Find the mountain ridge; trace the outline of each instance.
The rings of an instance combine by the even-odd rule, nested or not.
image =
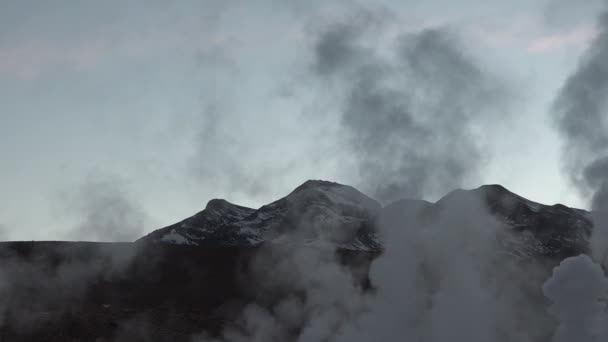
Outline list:
[[[488,184],[469,190],[457,189],[450,192],[434,203],[422,200],[402,199],[383,206],[377,201],[351,186],[323,180],[309,180],[297,187],[286,196],[256,209],[235,205],[223,199],[210,200],[204,210],[175,224],[159,229],[141,238],[138,242],[172,243],[213,247],[222,246],[253,246],[265,243],[291,243],[367,251],[378,251],[383,249],[382,226],[413,221],[422,226],[443,217],[450,210],[477,215],[485,212],[496,219],[514,237],[529,240],[531,235],[535,244],[544,246],[537,248],[539,253],[549,254],[553,253],[568,254],[587,251],[587,241],[592,229],[591,212],[559,204],[547,205],[529,200],[498,184]]]
[[[413,261],[415,273],[427,291],[437,291],[446,271],[458,271],[459,256],[472,263],[484,280],[497,285],[500,294],[515,292],[514,305],[521,305],[523,313],[529,313],[531,307],[542,315],[547,311],[545,299],[540,291],[541,285],[551,274],[551,270],[565,258],[588,252],[588,238],[592,228],[589,212],[560,205],[546,205],[530,201],[494,184],[470,190],[456,190],[434,203],[421,200],[400,200],[384,206],[353,188],[332,182],[313,181],[305,183],[281,199],[255,209],[240,206],[218,199],[210,200],[203,210],[184,220],[156,231],[133,243],[56,242],[0,242],[0,270],[7,275],[0,287],[3,321],[0,325],[0,341],[190,341],[201,332],[216,337],[239,324],[241,316],[252,305],[271,312],[276,303],[306,297],[308,290],[350,293],[351,284],[360,296],[374,296],[383,283],[376,272],[385,272],[391,276]],[[527,330],[539,325],[522,315]],[[429,234],[409,234],[408,229],[428,229]],[[470,229],[462,224],[480,225]],[[348,295],[346,301],[357,299]]]

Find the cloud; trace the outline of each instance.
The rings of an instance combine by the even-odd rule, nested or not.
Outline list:
[[[72,46],[63,46],[54,42],[32,39],[30,40],[22,41],[18,44],[13,46],[5,46],[0,48],[0,73],[17,75],[22,78],[35,78],[46,71],[49,71],[60,66],[76,69],[83,69],[91,67],[97,64],[108,56],[113,51],[108,47],[102,44],[90,42]]]
[[[532,53],[544,53],[567,48],[585,48],[591,43],[597,34],[592,27],[585,26],[581,26],[568,31],[546,35],[535,39],[528,44],[528,51]]]
[[[576,26],[588,22],[590,18],[594,17],[601,10],[606,0],[582,0],[578,1],[560,0],[550,0],[545,3],[544,14],[544,22],[550,26],[555,27]]]
[[[184,12],[183,4],[165,5],[136,1],[126,8],[120,4],[99,6],[93,3],[83,4],[55,4],[51,6],[44,4],[31,5],[15,4],[8,6],[8,11],[0,14],[0,20],[14,23],[1,28],[0,51],[0,74],[10,75],[27,80],[43,77],[58,69],[66,71],[77,71],[99,69],[111,63],[135,61],[140,63],[181,50],[186,50],[189,57],[197,52],[206,53],[223,49],[226,44],[227,37],[215,30],[213,16],[217,16],[229,6],[214,2],[205,2],[204,13],[195,15]]]
[[[478,19],[469,23],[464,26],[464,31],[472,35],[476,40],[480,40],[486,44],[493,46],[503,47],[513,45],[537,29],[536,18],[530,15],[519,15],[505,19],[480,20]]]
[[[13,75],[23,79],[29,80],[41,77],[59,68],[68,71],[77,71],[98,69],[109,63],[118,61],[127,62],[133,60],[140,62],[147,61],[180,49],[191,50],[192,55],[197,51],[201,54],[222,50],[228,38],[212,32],[203,32],[195,38],[179,33],[183,30],[189,32],[190,27],[178,28],[174,31],[162,31],[150,30],[149,32],[121,35],[117,37],[90,38],[85,41],[58,41],[49,39],[32,37],[24,39],[13,45],[7,46],[0,46],[0,74]]]

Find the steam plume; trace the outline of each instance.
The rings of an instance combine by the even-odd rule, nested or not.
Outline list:
[[[147,216],[143,210],[125,191],[124,184],[117,178],[110,177],[91,179],[87,180],[75,194],[69,204],[79,210],[75,213],[81,217],[81,221],[70,234],[70,238],[83,239],[98,241],[132,241],[140,237],[144,232]]]
[[[553,110],[559,131],[565,140],[564,161],[566,170],[573,182],[583,195],[591,197],[591,207],[595,214],[595,224],[591,247],[594,257],[604,261],[608,247],[607,221],[604,213],[608,211],[608,75],[608,12],[604,12],[600,16],[598,23],[599,34],[581,60],[577,69],[566,81],[559,93],[553,105]]]
[[[379,25],[376,21],[383,18],[372,15],[362,15],[349,22],[331,25],[319,38],[315,47],[315,71],[322,81],[335,86],[342,99],[342,122],[358,164],[363,189],[373,192],[374,197],[384,202],[406,197],[419,198],[430,193],[444,192],[461,186],[462,182],[473,175],[480,164],[483,150],[476,143],[473,122],[493,114],[499,103],[505,100],[506,87],[502,82],[487,72],[464,52],[455,36],[442,29],[430,29],[415,33],[402,34],[389,49],[389,57],[377,50],[368,38]]]
[[[599,341],[604,340],[606,331],[602,331],[602,327],[606,320],[605,303],[608,293],[608,281],[601,267],[586,255],[565,259],[559,266],[555,268],[553,276],[543,285],[543,292],[552,302],[551,311],[561,323],[555,333],[553,341],[558,342],[581,341]]]

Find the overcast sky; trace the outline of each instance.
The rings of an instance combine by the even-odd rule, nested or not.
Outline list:
[[[283,196],[307,179],[328,179],[367,189],[355,165],[356,153],[346,143],[341,126],[344,121],[327,85],[314,75],[315,45],[321,32],[332,24],[348,22],[362,13],[381,13],[382,28],[374,31],[380,55],[395,36],[438,27],[457,36],[461,47],[482,69],[503,84],[505,101],[497,103],[499,116],[477,122],[478,141],[483,147],[479,169],[461,185],[469,188],[496,182],[529,199],[551,204],[559,203],[586,208],[589,200],[580,197],[561,168],[561,142],[550,119],[549,108],[557,92],[596,33],[599,1],[533,0],[501,1],[306,1],[220,1],[208,0],[154,1],[54,1],[0,0],[0,226],[2,239],[56,239],[126,240],[194,214],[203,208],[209,199],[220,197],[238,204],[257,207]],[[129,232],[103,232],[105,225],[126,225]],[[436,189],[422,195],[432,201],[451,189]]]

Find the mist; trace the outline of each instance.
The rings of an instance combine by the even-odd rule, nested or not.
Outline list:
[[[66,234],[70,240],[102,241],[115,242],[128,242],[133,241],[140,237],[150,223],[148,216],[136,198],[131,194],[127,192],[128,187],[126,182],[117,177],[107,176],[95,176],[87,179],[72,192],[67,194],[64,211],[69,215],[76,218],[77,224]]]
[[[608,296],[608,279],[600,265],[593,262],[587,255],[565,259],[554,271],[553,275],[543,286],[543,292],[553,303],[550,309],[552,313],[561,322],[553,338],[553,342],[563,342],[575,340],[588,341],[599,341],[604,339],[608,334],[605,327],[605,323],[608,319],[606,312],[606,300]]]
[[[606,298],[608,294],[608,279],[605,273],[606,260],[608,249],[608,220],[606,220],[608,209],[608,120],[608,101],[608,13],[605,8],[608,4],[604,2],[604,7],[597,20],[597,36],[580,60],[577,68],[567,79],[559,91],[552,106],[552,112],[558,131],[563,139],[563,160],[564,168],[577,190],[589,200],[594,225],[589,244],[590,254],[594,259],[584,255],[566,259],[553,271],[553,275],[543,286],[544,293],[552,301],[551,312],[560,323],[553,337],[554,342],[577,340],[593,341],[606,339],[608,332],[604,327],[608,319],[606,312]]]
[[[328,24],[326,30],[320,34],[314,47],[315,58],[314,69],[319,80],[340,99],[341,126],[347,138],[350,152],[355,157],[360,187],[384,203],[404,198],[422,198],[431,194],[436,195],[459,187],[467,180],[475,179],[484,159],[484,148],[478,143],[480,126],[494,118],[498,118],[510,99],[507,83],[489,72],[464,49],[457,35],[446,27],[431,28],[416,32],[394,34],[394,39],[382,45],[373,38],[385,30],[388,23],[398,20],[381,11],[361,11],[351,15],[348,21]]]
[[[564,141],[564,148],[563,157],[565,169],[573,183],[580,192],[590,200],[590,207],[594,211],[595,227],[592,239],[592,251],[595,258],[600,262],[605,263],[608,247],[608,222],[604,213],[608,211],[608,146],[608,114],[608,27],[608,13],[604,10],[599,16],[597,22],[598,35],[581,59],[577,68],[567,79],[558,93],[553,106],[553,113],[558,129]]]
[[[192,342],[353,342],[386,341],[440,342],[457,341],[484,342],[592,341],[605,339],[608,253],[608,13],[605,8],[597,21],[597,36],[553,98],[548,113],[563,144],[561,152],[564,173],[581,197],[588,200],[592,212],[530,202],[495,184],[464,191],[487,180],[486,167],[493,156],[506,179],[524,178],[527,172],[509,164],[512,156],[495,155],[489,142],[505,138],[493,135],[502,121],[516,117],[527,124],[528,103],[516,103],[523,113],[513,110],[517,91],[508,73],[518,62],[495,59],[473,46],[472,37],[517,60],[519,53],[541,65],[565,38],[536,27],[531,17],[499,13],[510,19],[496,33],[477,20],[479,4],[433,4],[424,12],[414,5],[411,14],[388,5],[332,2],[328,5],[264,2],[264,6],[206,1],[206,14],[185,6],[156,8],[148,18],[131,9],[129,17],[138,17],[135,39],[118,39],[130,30],[129,21],[112,17],[119,28],[110,38],[63,56],[57,46],[32,45],[51,56],[51,70],[73,60],[83,61],[79,69],[70,65],[60,70],[83,82],[96,72],[105,75],[114,59],[124,58],[118,72],[88,94],[96,99],[81,106],[103,108],[90,113],[90,122],[69,132],[104,132],[95,144],[80,147],[79,155],[100,157],[76,170],[95,169],[110,174],[76,181],[66,172],[70,185],[61,189],[63,196],[52,197],[71,223],[59,235],[72,241],[133,242],[154,229],[159,217],[175,223],[165,228],[193,233],[171,241],[205,240],[209,229],[227,228],[216,237],[222,246],[164,245],[152,239],[131,244],[34,246],[27,243],[3,246],[0,266],[0,334],[9,325],[18,332],[79,311],[90,297],[94,312],[111,323],[113,333],[97,341],[156,340],[156,323],[200,316],[204,319],[178,326],[201,323],[200,333],[191,336]],[[351,184],[375,200],[363,218],[349,216],[348,197],[358,191],[352,188],[338,196],[323,191],[321,197],[299,198],[301,220],[288,221],[282,231],[297,231],[279,241],[262,234],[277,227],[271,211],[225,210],[224,201],[210,209],[219,226],[194,228],[179,214],[204,208],[204,199],[219,197],[254,207],[273,200],[309,178],[327,178]],[[572,237],[565,232],[527,230],[530,216],[544,223],[563,214],[589,243],[583,254],[562,260],[541,247],[544,236],[553,249]],[[151,292],[165,301],[147,311],[134,313],[137,305],[96,290],[108,286],[126,286],[139,301]],[[580,22],[568,14],[590,12],[560,0],[549,2],[544,24],[566,26]],[[262,242],[244,247],[231,239],[230,231],[243,228],[230,221],[244,212],[253,213],[244,229],[259,229]],[[370,236],[379,240],[380,249],[352,250],[337,245],[359,229],[374,227]],[[47,61],[11,76],[55,86],[52,78],[42,82]],[[140,94],[149,107],[136,105],[120,97],[110,107],[101,90]],[[55,105],[62,109],[80,98],[82,85],[64,78],[66,98]],[[501,133],[545,147],[553,143],[544,135],[529,137],[515,130]],[[229,298],[211,311],[179,312],[214,303],[216,292]],[[345,219],[352,230],[325,230],[335,215]],[[173,113],[160,118],[151,113],[163,95],[171,98],[157,110]],[[540,170],[553,170],[551,157],[534,160]],[[12,222],[1,220],[0,239],[11,235]],[[60,37],[73,29],[53,17]],[[461,23],[449,16],[451,10],[467,12]],[[170,76],[143,77],[165,67]],[[214,333],[205,330],[213,319],[221,323]],[[549,40],[547,51],[532,51],[534,46]],[[119,107],[134,117],[107,114]],[[79,21],[99,21],[89,10]],[[590,217],[595,222],[590,237],[584,224]],[[547,189],[547,197],[557,199],[558,190]],[[495,210],[502,205],[510,210],[505,216]],[[66,153],[67,165],[80,157]],[[325,213],[319,206],[338,203]],[[65,120],[78,127],[76,115]],[[100,145],[110,157],[97,155]],[[532,84],[546,91],[548,83]],[[185,263],[174,265],[167,255]],[[215,275],[227,283],[212,283]],[[279,207],[280,214],[295,207]],[[527,154],[514,148],[511,155]],[[124,130],[122,140],[112,137]],[[162,30],[149,29],[160,22]],[[192,216],[205,218],[203,210]],[[174,209],[189,201],[188,208]]]
[[[497,118],[507,106],[511,94],[505,81],[485,70],[479,62],[467,54],[457,35],[442,27],[397,34],[384,51],[370,42],[388,19],[383,11],[357,12],[346,21],[327,24],[313,43],[313,78],[337,99],[340,128],[356,161],[360,186],[381,202],[394,208],[394,214],[377,217],[384,246],[382,254],[373,260],[369,269],[370,290],[365,288],[353,272],[339,263],[332,250],[318,250],[292,245],[287,248],[267,245],[254,262],[256,271],[246,276],[244,282],[256,295],[256,301],[246,306],[236,320],[236,327],[228,327],[217,341],[392,341],[537,341],[550,338],[555,325],[542,298],[541,285],[548,275],[541,266],[532,263],[522,270],[518,259],[507,254],[504,246],[512,237],[503,225],[492,216],[482,198],[455,191],[430,221],[423,213],[428,203],[420,200],[398,201],[407,198],[419,199],[431,193],[444,193],[478,177],[477,173],[484,160],[484,152],[477,135],[483,124]],[[194,337],[195,341],[216,341],[203,335]]]

